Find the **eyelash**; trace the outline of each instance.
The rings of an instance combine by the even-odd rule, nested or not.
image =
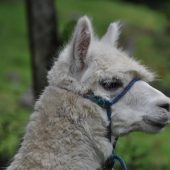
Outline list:
[[[119,88],[123,86],[123,83],[121,82],[122,81],[116,78],[115,78],[111,80],[110,79],[106,80],[108,79],[100,81],[99,84],[106,90],[114,90]]]

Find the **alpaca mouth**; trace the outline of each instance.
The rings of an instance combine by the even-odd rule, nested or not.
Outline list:
[[[162,128],[166,126],[168,122],[167,119],[168,118],[166,118],[159,120],[153,120],[148,117],[144,116],[146,117],[143,117],[143,119],[145,123],[155,127]]]

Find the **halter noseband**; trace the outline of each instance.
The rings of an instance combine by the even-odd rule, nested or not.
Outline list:
[[[116,97],[114,97],[110,100],[108,100],[99,96],[91,95],[85,95],[84,97],[90,100],[106,110],[108,119],[109,119],[108,133],[108,137],[111,143],[111,115],[112,113],[111,106],[117,103],[122,97],[126,95],[126,94],[136,82],[140,80],[139,78],[133,78],[128,84]],[[110,156],[106,162],[107,169],[108,168],[114,168],[114,167],[116,160],[119,161],[120,164],[123,170],[127,170],[127,168],[123,160],[123,159],[116,155],[114,151],[115,147],[115,144],[113,144],[113,149],[111,157]]]

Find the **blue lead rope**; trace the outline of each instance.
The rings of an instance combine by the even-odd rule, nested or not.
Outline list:
[[[127,168],[125,163],[123,159],[115,154],[114,155],[112,154],[113,167],[111,168],[114,168],[116,160],[120,163],[120,165],[123,170],[127,170]]]
[[[117,103],[122,97],[126,95],[126,94],[136,82],[140,80],[139,78],[135,78],[133,79],[132,79],[124,89],[115,97],[110,101],[99,96],[92,95],[88,95],[84,96],[86,98],[90,100],[106,110],[109,121],[110,122],[109,125],[108,130],[109,128],[109,134],[108,136],[111,143],[111,115],[112,113],[111,106]],[[110,168],[114,168],[116,161],[118,161],[119,162],[121,167],[123,170],[127,170],[126,164],[125,163],[123,159],[115,154],[114,150],[114,146],[113,149],[112,154],[110,158],[112,163],[111,165],[112,167]]]

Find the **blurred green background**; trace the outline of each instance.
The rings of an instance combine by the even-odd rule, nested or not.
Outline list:
[[[170,96],[170,10],[170,2],[166,1],[114,0],[57,0],[56,7],[58,11],[59,27],[59,32],[63,43],[67,42],[69,36],[73,29],[76,19],[80,16],[85,14],[91,17],[96,31],[101,36],[105,32],[110,22],[119,20],[125,22],[125,27],[122,35],[120,41],[121,46],[125,49],[129,48],[135,57],[158,73],[158,79],[153,85],[161,90],[165,93]],[[2,168],[7,165],[8,161],[12,158],[20,144],[26,125],[32,110],[24,106],[22,100],[22,96],[32,84],[32,76],[30,56],[27,31],[27,23],[25,5],[23,0],[0,0],[0,50],[1,54],[0,67],[0,167]],[[169,170],[170,166],[169,162],[170,158],[170,127],[167,127],[164,132],[154,135],[139,133],[134,133],[120,139],[117,146],[117,152],[124,157],[130,170]]]

